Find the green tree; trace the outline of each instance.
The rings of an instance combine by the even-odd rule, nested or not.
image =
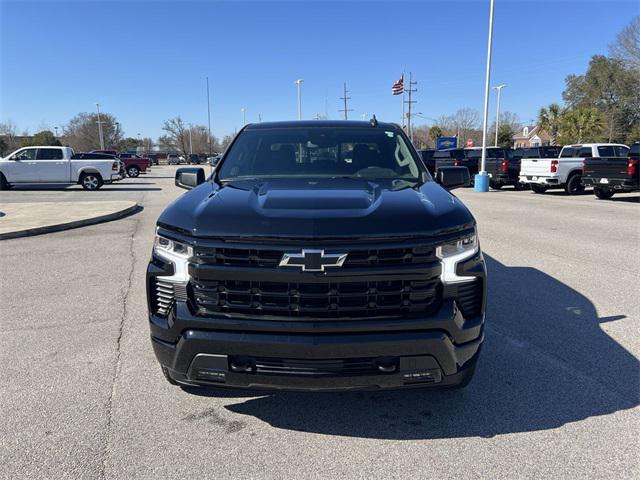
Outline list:
[[[61,143],[50,130],[43,130],[33,135],[33,136],[29,141],[25,143],[25,146],[61,146]]]
[[[601,112],[604,125],[605,138],[611,141],[623,141],[636,124],[640,123],[640,72],[626,67],[623,61],[598,55],[594,55],[591,60],[587,72],[583,75],[569,75],[566,80],[566,88],[563,93],[563,97],[569,109],[586,108],[594,108]]]
[[[134,150],[138,148],[136,147],[142,146],[142,141],[132,137],[127,137],[120,140],[117,145],[117,150],[123,152],[130,150]]]
[[[565,144],[591,142],[601,140],[605,126],[601,113],[596,109],[592,107],[580,107],[575,109],[564,111],[561,116],[560,143]]]
[[[435,125],[430,128],[429,133],[429,137],[433,142],[434,145],[436,145],[437,139],[443,135],[442,129],[439,126]]]
[[[513,141],[514,131],[511,125],[506,123],[499,126],[498,131],[498,146],[502,148],[511,148],[514,142]]]
[[[558,104],[554,103],[546,107],[541,108],[538,115],[538,126],[540,130],[548,134],[551,138],[551,144],[555,144],[560,134],[562,109]]]

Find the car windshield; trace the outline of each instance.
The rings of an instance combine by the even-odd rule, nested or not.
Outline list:
[[[218,174],[219,180],[223,182],[251,178],[323,178],[344,177],[417,181],[420,177],[420,169],[412,154],[409,146],[400,133],[394,129],[377,128],[313,127],[311,128],[282,128],[246,130],[240,134],[226,155]]]

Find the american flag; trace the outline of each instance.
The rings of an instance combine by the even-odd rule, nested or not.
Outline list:
[[[394,82],[392,86],[392,91],[393,95],[398,95],[403,94],[404,90],[404,75],[403,73],[398,81]]]

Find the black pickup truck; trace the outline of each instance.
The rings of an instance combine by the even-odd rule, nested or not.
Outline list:
[[[190,190],[161,213],[146,278],[151,342],[166,379],[172,384],[298,390],[336,390],[435,387],[462,387],[471,380],[483,341],[487,278],[472,213],[448,189],[468,185],[470,177],[466,168],[441,167],[434,181],[400,126],[375,121],[368,122],[332,121],[267,122],[244,126],[207,180],[201,167],[180,168],[176,173],[176,185]]]
[[[454,148],[450,149],[437,150],[433,155],[434,165],[435,172],[441,167],[458,166],[463,166],[469,168],[466,157],[466,149],[462,148]],[[477,165],[473,171],[473,167],[469,169],[471,177],[473,179],[473,174],[477,173]]]
[[[490,186],[494,189],[500,189],[507,185],[513,185],[516,190],[524,189],[526,186],[518,181],[520,168],[520,159],[512,157],[513,151],[508,149],[493,147],[489,147],[486,152],[485,169],[490,177]],[[482,151],[481,147],[467,149],[466,153],[469,164],[476,162],[478,171],[480,168]]]
[[[434,155],[437,150],[433,149],[422,149],[418,151],[422,159],[424,164],[431,175],[434,176],[435,174],[435,162]]]
[[[635,142],[624,157],[625,151],[621,150],[625,147],[609,146],[598,147],[601,158],[586,158],[583,162],[582,183],[586,186],[593,186],[594,195],[600,199],[611,199],[616,192],[628,192],[640,190],[640,142]]]

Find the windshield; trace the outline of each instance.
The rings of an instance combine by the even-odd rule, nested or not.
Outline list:
[[[372,179],[394,179],[410,181],[417,181],[420,176],[420,170],[407,144],[399,133],[393,129],[373,128],[352,128],[319,127],[315,128],[284,128],[244,130],[230,148],[219,171],[218,178],[223,182],[239,179],[256,178],[319,178],[348,177]]]

